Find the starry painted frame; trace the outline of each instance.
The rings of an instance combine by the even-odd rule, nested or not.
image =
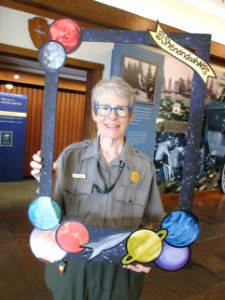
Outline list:
[[[39,49],[39,61],[45,70],[46,76],[45,95],[44,122],[42,138],[42,154],[44,167],[40,178],[39,193],[40,197],[31,203],[29,210],[29,215],[31,223],[42,232],[49,229],[58,227],[61,217],[61,209],[57,215],[53,204],[54,200],[51,200],[53,151],[55,123],[54,118],[56,110],[56,101],[58,76],[58,72],[65,62],[66,53],[71,53],[58,41],[50,40]],[[198,151],[200,142],[204,111],[204,101],[206,89],[205,83],[199,75],[195,72],[192,91],[190,112],[185,160],[186,164],[184,169],[183,176],[180,200],[180,207],[181,211],[177,214],[184,214],[186,209],[187,215],[192,208],[194,192],[194,181],[198,158]],[[120,30],[109,30],[83,29],[79,36],[82,36],[82,41],[93,42],[118,42],[134,44],[145,44],[153,45],[156,43],[152,39],[148,31],[143,32]],[[211,35],[170,34],[171,39],[181,45],[187,47],[195,48],[195,54],[207,63],[209,59]],[[93,228],[94,231],[92,236],[93,241],[108,230],[106,228]],[[52,213],[52,225],[50,228],[46,222],[50,218],[46,218],[47,208],[49,217]],[[40,227],[35,223],[41,219],[42,223]],[[61,31],[63,39],[68,37]],[[167,233],[163,231],[162,235],[164,239]],[[57,60],[51,59],[57,54]],[[93,248],[89,243],[86,248]],[[197,236],[199,232],[199,226],[197,226]],[[115,233],[115,229],[111,228],[112,232]],[[173,234],[169,230],[168,235]],[[100,229],[101,233],[95,231]],[[72,34],[77,33],[71,30]],[[169,215],[164,218],[168,219]],[[195,223],[198,224],[197,218]],[[63,222],[60,226],[64,226]],[[162,228],[166,228],[163,224]],[[147,231],[150,229],[142,229]],[[183,229],[183,226],[178,227]]]

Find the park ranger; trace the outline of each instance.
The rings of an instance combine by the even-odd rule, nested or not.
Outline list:
[[[164,212],[156,182],[155,168],[151,160],[143,153],[135,149],[126,141],[125,132],[134,115],[135,94],[130,85],[120,78],[114,77],[109,80],[101,80],[92,91],[92,116],[97,125],[99,135],[94,139],[73,144],[65,148],[54,165],[56,175],[55,198],[62,208],[65,219],[74,219],[86,225],[105,227],[136,229],[150,222],[160,222],[164,216]],[[139,264],[135,265],[129,265],[124,268],[122,266],[108,263],[75,261],[69,260],[64,274],[60,275],[58,271],[58,263],[46,264],[46,282],[53,295],[55,300],[138,300],[143,286],[143,274],[150,272],[150,267]],[[34,155],[31,163],[33,176],[39,181],[41,166],[41,152]]]

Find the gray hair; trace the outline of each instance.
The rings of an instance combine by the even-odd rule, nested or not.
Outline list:
[[[91,97],[92,104],[92,108],[94,109],[96,105],[97,104],[98,104],[103,94],[108,91],[112,92],[116,95],[123,98],[125,100],[126,100],[128,105],[134,107],[136,102],[136,98],[134,90],[130,85],[121,78],[119,77],[112,77],[111,79],[103,80],[99,81],[93,89],[92,92],[92,99]]]

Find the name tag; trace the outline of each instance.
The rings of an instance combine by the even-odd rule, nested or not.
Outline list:
[[[73,178],[80,179],[85,179],[86,178],[86,174],[73,173],[72,176]]]

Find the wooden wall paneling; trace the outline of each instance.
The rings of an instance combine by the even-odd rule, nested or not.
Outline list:
[[[69,119],[68,136],[68,140],[69,144],[74,143],[74,141],[77,141],[76,136],[74,136],[74,133],[77,132],[76,120],[78,117],[79,111],[78,113],[77,106],[77,99],[78,95],[73,93],[71,93],[70,96],[70,106]],[[78,138],[81,138],[80,134]]]
[[[64,115],[65,113],[64,118],[64,127],[63,131],[62,140],[63,147],[66,147],[68,144],[68,136],[69,120],[69,115],[71,100],[71,91],[70,93],[69,91],[65,93],[65,106]]]
[[[23,88],[21,86],[17,86],[16,84],[15,89],[16,92],[14,93],[19,94],[23,94]]]
[[[60,129],[62,122],[61,114],[62,100],[62,93],[59,93],[58,91],[57,105],[56,118],[55,123],[56,121],[55,130],[55,140],[54,145],[55,143],[54,150],[54,161],[58,156],[59,150],[61,146],[60,143]]]
[[[32,153],[33,147],[32,140],[33,142],[32,129],[31,131],[32,125],[32,111],[33,103],[32,96],[33,92],[31,87],[28,87],[27,92],[27,115],[26,134],[26,139],[25,158],[25,170],[24,174],[25,176],[29,176],[30,174],[30,168],[29,163],[31,160]],[[33,155],[37,150],[39,149],[34,149]]]
[[[41,142],[42,126],[42,122],[43,102],[43,89],[41,88],[34,87],[30,89],[31,91],[31,95],[30,93],[32,103],[31,112],[30,110],[31,116],[30,114],[31,119],[31,123],[30,146],[29,156],[27,158],[27,163],[29,164],[33,154],[37,152],[37,151],[41,149]],[[29,173],[27,176],[31,173],[29,171]]]
[[[58,91],[57,108],[56,117],[55,138],[54,155],[54,159],[56,159],[64,147],[65,144],[64,139],[65,135],[67,135],[66,123],[67,123],[66,117],[67,97],[67,93],[69,93],[69,91]]]
[[[79,136],[82,137],[83,127],[87,126],[86,125],[85,119],[86,120],[88,116],[85,116],[85,98],[86,98],[85,94],[78,94],[77,106],[79,109],[79,115],[78,113],[79,118],[77,118],[76,123],[76,130],[74,130],[76,134],[76,138],[78,139],[78,134],[79,132]]]
[[[44,101],[43,102],[44,96],[44,91],[42,87],[37,87],[37,97],[36,108],[35,119],[36,117],[35,130],[36,128],[35,133],[36,137],[35,138],[36,143],[35,144],[35,148],[39,148],[40,149],[41,140],[42,130],[42,117]]]
[[[26,125],[26,134],[24,155],[24,169],[23,174],[27,174],[29,171],[29,167],[26,162],[26,158],[28,157],[29,153],[29,143],[27,142],[28,136],[28,128],[30,128],[30,117],[28,113],[28,110],[30,105],[30,101],[28,99],[28,87],[26,86],[24,87],[23,88],[23,94],[26,95],[27,95],[27,108]]]
[[[74,116],[73,116],[71,121],[72,125],[70,129],[71,133],[71,137],[72,141],[76,140],[78,137],[79,133],[81,133],[80,128],[83,124],[82,117],[79,109],[80,107],[79,95],[73,95],[72,99],[74,106]]]
[[[59,152],[58,147],[59,149],[59,130],[60,122],[58,120],[60,119],[61,103],[61,93],[58,92],[57,101],[56,119],[55,124],[55,129],[54,146],[54,161],[57,157]]]
[[[73,143],[74,139],[73,138],[73,131],[77,130],[74,127],[74,119],[76,118],[75,113],[75,103],[76,105],[75,95],[76,94],[72,93],[70,95],[70,107],[68,119],[68,136],[67,134],[68,142],[69,144]]]
[[[5,86],[2,82],[0,85],[0,90],[1,92],[5,92]]]
[[[77,93],[69,91],[65,92],[66,91],[59,91],[58,96],[58,101],[56,119],[55,140],[54,159],[56,159],[63,149],[70,144],[78,141],[82,140],[82,131],[84,124],[83,125],[84,113],[84,98],[85,100],[84,94]]]
[[[35,129],[35,138],[36,144],[35,142],[35,147],[40,149],[41,140],[42,132],[42,117],[44,101],[43,102],[44,97],[44,93],[43,88],[38,87],[37,90],[37,94],[36,109],[35,118],[36,116]]]
[[[56,119],[55,136],[54,149],[54,159],[56,159],[63,149],[68,145],[77,141],[82,140],[82,134],[84,114],[84,102],[85,96],[81,94],[68,91],[59,91],[58,94],[57,106]],[[34,153],[41,148],[41,136],[42,132],[41,129],[43,106],[43,89],[33,87],[28,89],[27,96],[28,94],[28,107],[27,132],[26,143],[29,147],[27,146],[25,157],[26,157],[25,170],[25,176],[30,176],[30,168],[29,164],[31,160]]]
[[[42,115],[43,95],[43,90],[35,87],[33,87],[29,89],[30,93],[29,94],[29,101],[32,101],[31,110],[27,112],[30,113],[31,122],[30,133],[30,138],[29,145],[30,145],[28,157],[26,158],[26,162],[29,168],[29,163],[31,161],[32,155],[41,149],[41,141],[42,125],[41,127]],[[28,176],[30,173],[30,169],[29,169],[29,173],[25,175]]]
[[[86,125],[86,123],[85,121],[87,117],[86,117],[84,112],[85,110],[85,95],[79,94],[77,96],[76,94],[75,105],[76,103],[75,107],[77,112],[77,116],[73,119],[74,127],[72,130],[73,132],[73,139],[81,140],[83,129]]]
[[[32,105],[30,113],[31,113],[31,120],[30,137],[30,151],[32,154],[32,149],[34,150],[33,153],[37,152],[40,148],[38,146],[36,142],[36,137],[38,126],[36,130],[36,114],[38,102],[37,99],[38,101],[37,89],[32,89],[31,92],[30,96],[31,96]]]
[[[84,138],[89,138],[91,134],[91,136],[92,138],[96,136],[96,132],[97,132],[95,123],[93,120],[91,115],[92,111],[91,96],[91,92],[96,83],[102,78],[101,73],[101,72],[90,70],[87,75],[87,85],[85,101],[84,115],[85,117],[85,125],[83,128],[83,134],[82,134]]]

